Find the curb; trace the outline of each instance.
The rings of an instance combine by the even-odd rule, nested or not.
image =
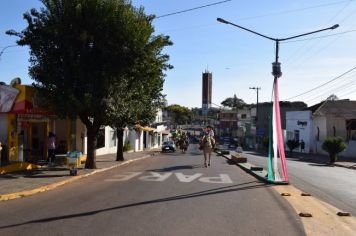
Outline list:
[[[339,167],[343,167],[344,168],[356,170],[356,164],[351,166],[347,166],[339,164],[335,164],[335,163],[332,165]]]
[[[252,175],[256,178],[264,182],[269,184],[280,185],[288,185],[289,183],[290,182],[280,181],[274,181],[270,180],[265,177],[266,174],[264,170],[260,171],[253,171],[244,164],[246,164],[251,165],[249,166],[253,167],[253,165],[247,162],[248,163],[234,163],[238,166],[243,170],[248,173]],[[215,152],[218,154],[222,156],[228,160],[230,160],[232,159],[223,154],[220,154],[219,152]]]
[[[39,193],[47,191],[52,190],[58,187],[86,177],[99,173],[110,170],[117,167],[129,164],[129,163],[144,159],[145,159],[152,156],[150,155],[146,155],[141,157],[126,161],[106,168],[96,170],[92,172],[85,174],[77,176],[72,177],[68,179],[58,182],[43,186],[34,189],[13,193],[8,194],[0,195],[0,202],[15,199],[33,195]]]

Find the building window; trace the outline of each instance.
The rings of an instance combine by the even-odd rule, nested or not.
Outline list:
[[[320,139],[320,130],[318,126],[317,128],[317,137],[316,138],[318,142]]]
[[[335,138],[336,134],[336,129],[334,125],[333,127],[333,135]]]
[[[241,119],[246,119],[247,117],[247,115],[246,114],[242,114],[241,117]]]

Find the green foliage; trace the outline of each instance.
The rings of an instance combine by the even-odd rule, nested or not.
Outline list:
[[[129,142],[126,142],[123,147],[123,151],[126,152],[132,150],[132,148]]]
[[[287,145],[291,153],[292,153],[294,149],[298,148],[300,145],[299,141],[297,140],[288,140],[287,143]]]
[[[152,24],[154,16],[145,14],[143,8],[136,8],[131,5],[131,1],[121,0],[41,0],[44,6],[41,10],[32,9],[23,15],[28,25],[21,33],[11,30],[6,33],[20,37],[17,44],[30,47],[30,64],[29,73],[42,97],[47,101],[47,105],[61,117],[79,117],[86,126],[88,137],[88,149],[87,168],[95,168],[94,155],[95,137],[101,125],[110,124],[115,127],[121,127],[134,121],[147,122],[154,118],[155,108],[151,106],[158,104],[163,97],[161,93],[163,85],[164,70],[171,68],[167,62],[169,57],[161,52],[164,47],[171,44],[168,37],[161,35],[153,35],[154,31]]]
[[[239,109],[243,108],[246,104],[242,99],[238,98],[237,97],[235,93],[233,97],[229,97],[225,99],[225,100],[221,102],[221,105],[235,109]]]
[[[180,125],[187,124],[191,122],[193,113],[192,112],[189,108],[182,106],[181,106],[177,104],[174,104],[167,107],[166,108],[166,109],[168,112],[170,119],[173,124]]]
[[[341,137],[327,137],[323,144],[322,145],[323,150],[324,150],[329,153],[330,158],[330,162],[332,162],[332,163],[336,161],[337,154],[345,150],[347,147],[346,143],[345,143]]]

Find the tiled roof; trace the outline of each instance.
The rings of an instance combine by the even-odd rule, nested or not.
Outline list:
[[[356,117],[356,101],[344,100],[334,100],[336,101],[331,100],[327,100],[327,101],[317,104],[309,108],[311,109],[308,110],[312,110],[314,116],[315,115],[323,115],[330,114],[347,119],[355,119]]]

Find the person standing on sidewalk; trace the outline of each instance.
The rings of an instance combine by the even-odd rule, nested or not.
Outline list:
[[[55,161],[55,157],[56,141],[56,136],[53,132],[49,132],[47,144],[48,148],[48,158],[50,165],[53,165]]]

